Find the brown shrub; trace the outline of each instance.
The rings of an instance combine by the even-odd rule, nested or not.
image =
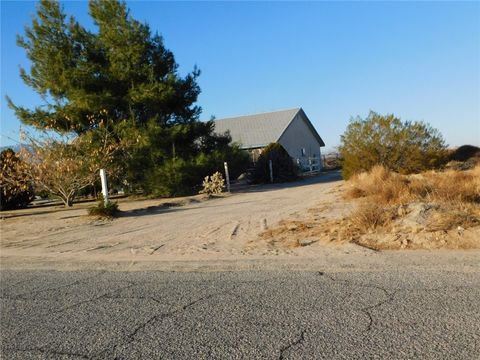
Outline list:
[[[364,233],[377,228],[378,227],[383,227],[390,223],[393,218],[392,210],[381,206],[376,203],[370,202],[364,202],[357,207],[350,216],[350,220],[352,225],[357,229]]]
[[[350,181],[351,186],[347,191],[346,198],[373,197],[375,201],[381,204],[388,204],[402,202],[410,198],[409,188],[408,187],[409,181],[407,177],[387,170],[385,167],[377,165],[371,171],[354,176]]]

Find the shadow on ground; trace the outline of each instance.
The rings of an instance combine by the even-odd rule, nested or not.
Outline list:
[[[326,183],[335,182],[343,180],[341,173],[338,169],[333,171],[325,172],[319,173],[321,174],[301,178],[300,180],[295,181],[291,182],[268,184],[248,185],[250,184],[232,184],[231,189],[231,193],[247,193],[262,192],[278,190],[297,187],[311,185],[321,183]]]

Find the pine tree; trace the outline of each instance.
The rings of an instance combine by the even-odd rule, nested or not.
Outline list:
[[[125,120],[140,127],[150,121],[163,126],[192,123],[197,120],[201,109],[195,105],[200,89],[196,81],[200,73],[196,68],[183,78],[177,73],[178,66],[171,51],[165,48],[162,37],[157,34],[152,35],[149,26],[131,18],[124,2],[93,0],[89,5],[91,16],[99,31],[95,33],[87,30],[72,17],[68,18],[57,1],[41,0],[31,26],[25,28],[25,36],[18,36],[18,45],[24,48],[32,65],[30,70],[21,69],[21,79],[42,97],[44,106],[31,109],[14,104],[9,98],[9,104],[21,121],[38,128],[81,133],[95,126],[88,121],[88,116],[97,115],[103,110],[109,114],[109,118],[119,122]]]

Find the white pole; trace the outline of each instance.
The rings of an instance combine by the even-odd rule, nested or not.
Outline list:
[[[100,169],[100,175],[102,188],[102,192],[104,199],[104,204],[107,205],[108,201],[108,196],[107,179],[105,169]]]
[[[269,166],[270,180],[272,184],[273,182],[273,171],[272,160],[269,160]]]
[[[324,154],[322,158],[321,147],[319,147],[319,170],[321,171],[323,169],[324,165]]]
[[[230,192],[230,180],[229,175],[228,166],[227,162],[224,162],[224,166],[226,179],[227,185],[227,191]]]

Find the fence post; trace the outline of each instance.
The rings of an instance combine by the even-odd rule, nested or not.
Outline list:
[[[269,168],[270,180],[272,184],[273,182],[273,171],[272,160],[269,160]]]
[[[102,192],[104,199],[104,204],[107,205],[109,200],[108,201],[108,196],[107,179],[105,169],[100,169],[100,175],[102,188]]]
[[[226,162],[224,162],[224,166],[226,179],[227,185],[227,191],[230,192],[230,181],[228,167],[228,163]]]

